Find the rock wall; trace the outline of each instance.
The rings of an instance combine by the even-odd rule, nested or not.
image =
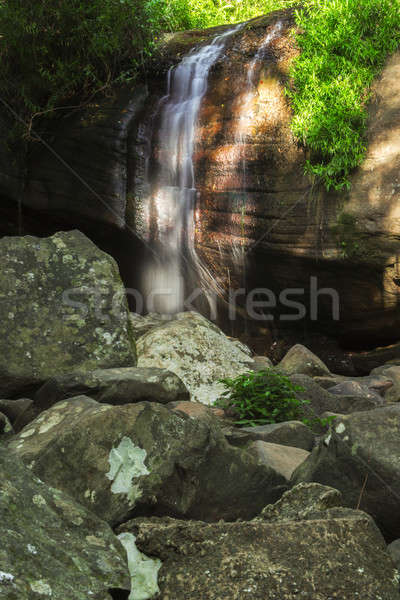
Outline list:
[[[400,159],[399,133],[400,93],[400,52],[391,57],[374,87],[370,108],[367,159],[353,175],[350,192],[328,193],[303,175],[306,153],[294,140],[289,127],[291,112],[285,93],[291,61],[298,51],[290,32],[294,23],[290,10],[253,20],[234,35],[210,73],[209,86],[201,110],[194,157],[198,195],[196,214],[196,243],[199,256],[217,282],[224,302],[229,287],[269,288],[277,295],[286,288],[304,288],[304,305],[309,308],[310,276],[317,278],[317,288],[333,288],[340,296],[340,322],[332,320],[331,297],[320,295],[318,318],[315,322],[300,321],[300,326],[331,334],[348,346],[379,345],[398,340],[400,277],[398,262],[400,225],[398,171]],[[135,272],[147,250],[136,236],[142,234],[145,191],[143,186],[145,165],[157,163],[157,146],[151,147],[152,133],[157,126],[157,106],[166,89],[166,71],[194,46],[207,41],[225,28],[167,35],[146,86],[116,91],[116,97],[86,108],[85,115],[74,115],[48,127],[50,144],[72,170],[36,143],[30,147],[24,193],[17,191],[15,172],[0,177],[4,234],[10,232],[18,217],[17,202],[21,199],[23,232],[34,233],[77,226],[118,259],[127,285],[136,286]],[[274,325],[279,329],[297,324],[279,319],[289,311],[277,302]],[[251,63],[262,45],[261,62]],[[252,89],[247,85],[252,68]],[[273,36],[266,45],[266,35]]]

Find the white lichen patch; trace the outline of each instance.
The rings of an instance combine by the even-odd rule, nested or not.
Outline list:
[[[92,535],[86,536],[87,543],[100,547],[106,547],[106,542],[102,539]]]
[[[86,499],[90,499],[91,502],[94,503],[96,498],[96,492],[95,490],[89,491],[91,490],[86,490],[84,494],[84,496]]]
[[[162,564],[159,559],[151,559],[139,551],[135,544],[136,540],[135,536],[129,533],[123,533],[118,536],[121,543],[124,547],[126,551],[128,560],[128,567],[131,579],[131,592],[128,600],[147,600],[159,593],[158,580],[158,572]]]
[[[64,415],[60,414],[59,414],[55,412],[48,418],[46,422],[44,422],[43,426],[42,424],[39,430],[39,434],[42,434],[47,432],[51,429],[57,425],[64,419]]]
[[[47,504],[45,499],[40,495],[39,494],[35,494],[32,500],[35,505],[40,506],[44,506]]]
[[[31,589],[38,594],[46,596],[52,596],[52,590],[49,584],[48,584],[43,580],[39,580],[32,582],[30,585]]]
[[[0,584],[5,583],[12,583],[14,579],[14,577],[12,574],[1,571],[0,572]]]
[[[339,423],[335,429],[336,433],[341,434],[346,430],[345,425],[343,423]]]
[[[135,446],[130,438],[124,436],[117,448],[113,448],[110,452],[108,460],[110,465],[110,470],[105,476],[112,481],[111,491],[116,494],[126,494],[129,500],[133,503],[141,496],[141,491],[138,485],[133,484],[133,479],[142,476],[151,474],[144,463],[147,454],[145,449]]]
[[[35,429],[29,429],[29,430],[21,432],[19,435],[19,437],[24,438],[31,436],[35,433]]]
[[[156,367],[166,369],[176,374],[183,382],[191,394],[191,399],[205,404],[212,405],[226,388],[219,381],[226,377],[232,377],[248,371],[252,364],[250,357],[221,331],[202,316],[192,313],[184,313],[188,315],[183,319],[178,319],[150,331],[137,340],[138,362],[138,367]]]

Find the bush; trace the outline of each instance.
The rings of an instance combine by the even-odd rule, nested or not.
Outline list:
[[[256,372],[245,373],[233,379],[229,378],[221,380],[227,389],[215,404],[233,413],[236,425],[249,426],[261,425],[297,419],[301,413],[301,408],[310,402],[296,397],[296,392],[305,390],[299,386],[295,385],[285,376],[272,369],[267,369]]]
[[[149,51],[151,31],[145,30],[145,13],[142,0],[46,0],[42,2],[28,2],[24,0],[5,0],[0,5],[0,30],[2,37],[0,53],[0,71],[2,92],[26,120],[36,113],[51,110],[62,105],[69,105],[76,95],[79,103],[86,102],[95,92],[105,89],[116,80],[126,78],[136,70],[142,55]]]
[[[262,13],[273,4],[275,0],[235,0],[231,2],[223,0],[44,0],[40,2],[32,2],[25,0],[0,0],[0,76],[2,97],[11,104],[23,119],[29,123],[34,115],[52,116],[54,109],[61,110],[76,104],[80,105],[91,100],[95,94],[109,90],[115,83],[131,81],[155,49],[160,32],[223,24],[247,19]],[[292,0],[279,0],[281,6]]]
[[[341,189],[349,186],[349,175],[352,169],[359,165],[365,154],[365,135],[367,116],[366,108],[369,97],[369,89],[373,79],[381,69],[387,56],[397,48],[400,42],[400,6],[398,1],[388,0],[303,0],[301,9],[296,10],[296,21],[300,31],[297,39],[301,52],[292,69],[293,86],[289,93],[295,115],[292,122],[292,129],[296,137],[311,150],[311,158],[307,165],[308,172],[322,179],[327,188]]]

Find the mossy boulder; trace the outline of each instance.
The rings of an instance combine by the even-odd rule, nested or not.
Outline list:
[[[6,238],[0,239],[0,256],[2,267],[0,278],[0,395],[9,398],[41,384],[52,376],[77,370],[90,371],[99,368],[134,366],[136,362],[134,339],[131,334],[128,309],[117,265],[111,257],[101,251],[84,235],[78,231],[58,233],[49,238],[42,239],[29,236],[25,237]]]
[[[4,600],[33,600],[50,597],[54,600],[109,600],[108,589],[115,588],[130,590],[130,581],[125,552],[118,539],[107,524],[62,492],[44,484],[15,456],[0,445],[0,597]]]
[[[270,467],[259,463],[252,455],[244,450],[232,447],[226,441],[217,419],[198,419],[178,414],[155,402],[145,402],[115,406],[99,403],[85,395],[57,403],[26,426],[9,444],[9,451],[16,454],[44,481],[69,494],[76,500],[110,523],[121,522],[132,514],[153,514],[197,518],[208,520],[250,518],[256,515],[265,504],[276,501],[287,488],[286,479]]]

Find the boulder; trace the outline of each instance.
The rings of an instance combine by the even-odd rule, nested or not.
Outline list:
[[[107,524],[62,492],[46,485],[24,466],[21,460],[0,445],[0,539],[0,597],[5,600],[32,600],[38,598],[50,597],[55,600],[87,600],[91,598],[100,600],[111,599],[107,592],[112,588],[130,590],[130,582],[125,552],[118,539]]]
[[[247,598],[254,600],[325,600],[330,599],[399,600],[398,574],[387,552],[383,538],[371,519],[360,511],[349,511],[337,519],[327,515],[316,520],[268,522],[261,520],[246,522],[207,524],[203,522],[153,518],[138,518],[122,525],[120,530],[134,533],[139,550],[162,561],[159,577],[160,598],[178,600],[243,600]]]
[[[358,507],[372,515],[384,533],[387,539],[392,540],[400,536],[400,513],[398,509],[400,498],[400,405],[396,404],[364,412],[359,412],[344,416],[337,417],[329,433],[319,443],[305,462],[301,464],[293,474],[292,484],[315,481],[336,488],[341,491],[345,505],[353,508]]]
[[[117,405],[145,401],[153,401],[163,404],[175,401],[184,401],[189,399],[189,394],[186,388],[177,375],[164,369],[152,368],[145,368],[127,367],[125,368],[101,369],[86,373],[72,373],[52,378],[43,385],[34,396],[35,406],[42,411],[49,408],[58,402],[79,395],[86,395],[102,403]]]
[[[0,316],[0,395],[7,398],[22,394],[25,390],[37,387],[52,376],[77,370],[89,371],[99,368],[106,368],[130,366],[135,365],[135,348],[131,330],[124,290],[115,261],[96,247],[88,238],[78,231],[58,233],[49,238],[18,237],[0,239],[0,256],[2,267],[0,282],[1,311]]]
[[[6,415],[11,422],[11,423],[16,424],[23,414],[31,408],[34,402],[30,399],[24,398],[14,400],[0,399],[0,411]]]
[[[122,522],[134,510],[142,514],[155,514],[197,518],[208,520],[251,518],[268,502],[273,502],[288,488],[285,478],[270,467],[260,464],[249,452],[228,445],[216,420],[195,419],[172,412],[160,404],[146,402],[116,406],[100,404],[84,395],[61,402],[44,412],[12,439],[8,447],[10,452],[17,455],[43,480],[69,494],[76,500],[110,523]]]
[[[287,375],[301,374],[311,376],[327,376],[330,374],[329,370],[321,360],[307,348],[300,344],[296,344],[286,354],[277,367],[278,370]]]
[[[0,412],[0,441],[2,441],[11,436],[14,434],[14,430],[11,423],[6,415]]]
[[[175,412],[182,413],[192,418],[203,418],[207,419],[217,417],[221,419],[225,419],[225,413],[223,409],[216,407],[210,407],[198,402],[183,401],[181,402],[172,402],[167,405],[169,409]]]
[[[234,377],[253,368],[253,363],[249,356],[226,336],[220,329],[198,313],[192,312],[182,313],[182,317],[150,331],[137,341],[138,357],[138,367],[155,367],[167,369],[177,374],[182,380],[190,392],[192,400],[196,400],[206,404],[212,404],[221,394],[225,389],[223,384],[219,383],[220,378]]]
[[[241,446],[248,444],[248,442],[260,440],[265,442],[269,442],[285,446],[289,446],[309,451],[314,447],[315,435],[309,427],[300,421],[287,421],[281,423],[261,425],[261,426],[237,428],[237,427],[226,430],[225,434],[227,439],[232,445]]]
[[[153,329],[163,325],[168,322],[175,319],[177,317],[173,315],[165,315],[153,312],[143,316],[139,314],[135,313],[130,313],[130,317],[133,335],[136,340]]]
[[[400,539],[398,539],[389,544],[388,547],[388,551],[397,569],[400,571]]]
[[[385,401],[392,402],[396,402],[400,401],[400,366],[390,363],[388,363],[371,371],[371,375],[381,376],[392,382],[392,386],[388,388],[385,394]]]
[[[254,356],[253,359],[254,364],[253,368],[256,372],[257,371],[266,369],[274,367],[272,362],[268,357],[264,356]]]
[[[359,382],[354,380],[350,380],[348,381],[342,382],[330,388],[329,389],[329,393],[342,396],[350,396],[363,398],[367,398],[377,402],[381,401],[381,397],[379,393],[375,390],[371,390],[370,387]]]
[[[310,453],[301,449],[257,440],[249,444],[247,447],[248,452],[254,456],[260,464],[264,464],[270,467],[289,481],[295,469],[304,462]]]
[[[342,503],[342,497],[340,492],[333,488],[316,483],[300,483],[283,494],[281,498],[274,504],[265,507],[257,518],[269,522],[310,520],[316,518],[327,518],[329,512],[332,508],[341,507]],[[355,512],[345,508],[348,515],[355,514]]]
[[[304,391],[300,391],[296,392],[296,396],[300,399],[309,401],[309,404],[302,405],[302,416],[312,419],[316,417],[320,417],[324,412],[330,412],[346,414],[362,410],[371,410],[382,404],[382,399],[379,397],[372,398],[367,396],[351,395],[340,395],[330,393],[330,389],[326,390],[321,387],[310,377],[306,375],[294,375],[290,377],[292,383],[302,387]]]

